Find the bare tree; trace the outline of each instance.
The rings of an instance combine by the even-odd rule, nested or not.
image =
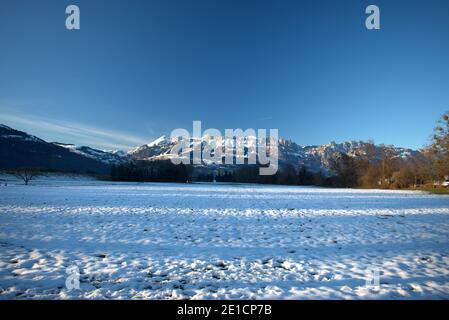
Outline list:
[[[433,141],[431,147],[433,151],[438,177],[440,180],[449,175],[449,110],[440,118],[434,130]]]
[[[381,185],[385,187],[391,186],[393,173],[398,169],[397,166],[398,164],[394,154],[393,146],[387,146],[382,144],[380,145],[381,151],[380,167],[381,177]]]
[[[357,159],[354,162],[356,168],[356,172],[358,179],[357,183],[362,186],[369,187],[377,186],[377,183],[379,179],[376,170],[376,156],[377,150],[375,145],[373,141],[369,140],[363,144],[361,156]]]
[[[358,181],[357,172],[357,168],[356,161],[351,157],[344,153],[336,153],[329,161],[330,167],[337,175],[337,185],[341,187],[353,187],[357,185],[357,179]]]
[[[430,145],[424,148],[421,152],[427,160],[427,171],[428,177],[431,181],[433,186],[436,187],[443,180],[449,176],[449,111],[447,111],[438,121],[434,131]]]
[[[35,169],[31,168],[23,168],[13,171],[13,173],[18,179],[19,179],[23,180],[26,186],[27,184],[37,176],[39,175],[39,171]]]

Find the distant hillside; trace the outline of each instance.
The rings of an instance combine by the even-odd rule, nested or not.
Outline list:
[[[45,170],[50,170],[66,172],[89,173],[93,173],[106,174],[110,172],[111,165],[78,153],[73,152],[69,149],[50,143],[21,131],[16,130],[4,125],[0,125],[0,169],[10,169],[27,167],[38,168]]]

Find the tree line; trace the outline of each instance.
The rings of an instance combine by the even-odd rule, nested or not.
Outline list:
[[[304,168],[297,170],[292,164],[287,164],[282,166],[275,175],[270,175],[264,176],[259,173],[260,165],[240,165],[237,169],[231,170],[220,170],[216,173],[201,174],[196,177],[197,181],[212,182],[212,181],[219,182],[248,183],[268,184],[291,185],[330,185],[329,178],[319,172],[317,173],[309,171]]]
[[[192,166],[182,164],[178,165],[173,164],[170,160],[161,160],[159,161],[136,161],[124,164],[111,166],[111,179],[114,181],[123,181],[146,182],[190,182],[192,179],[192,174],[193,170]]]

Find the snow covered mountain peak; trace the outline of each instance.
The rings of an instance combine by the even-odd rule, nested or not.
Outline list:
[[[169,142],[169,141],[165,135],[162,135],[162,136],[151,142],[152,143],[147,144],[148,147],[153,147],[164,143]]]
[[[370,143],[361,141],[348,141],[340,143],[333,141],[327,144],[310,146],[303,146],[299,145],[290,139],[281,139],[279,141],[279,157],[280,165],[291,164],[296,167],[304,167],[313,172],[322,172],[326,174],[331,174],[330,163],[330,159],[334,158],[337,154],[344,154],[356,158],[360,158],[365,156]],[[151,143],[144,145],[133,150],[128,153],[131,158],[135,160],[154,160],[168,159],[174,157],[169,153],[176,143],[176,139],[172,139],[162,136]],[[194,144],[201,142],[203,147],[209,143],[218,141],[223,146],[227,146],[235,147],[235,140],[224,137],[221,141],[206,135],[200,139],[196,138],[191,138],[189,147],[185,149],[180,157],[189,157],[194,148]],[[407,158],[417,152],[410,149],[389,147],[398,157]],[[249,138],[246,142],[249,146],[256,142]],[[380,154],[380,146],[374,146],[376,154]],[[245,149],[245,153],[243,157],[247,159],[250,149]],[[207,167],[207,163],[202,164]]]

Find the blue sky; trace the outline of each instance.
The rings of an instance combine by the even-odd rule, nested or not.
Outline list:
[[[106,149],[127,148],[145,143],[176,128],[191,129],[193,120],[201,120],[204,128],[278,128],[280,136],[290,138],[303,145],[319,144],[336,141],[373,139],[377,143],[419,148],[426,143],[439,116],[449,108],[449,1],[348,1],[165,0],[125,1],[107,0],[69,1],[59,0],[47,1],[1,0],[0,5],[0,123],[24,130],[47,140],[89,145]],[[369,31],[364,27],[365,9],[368,4],[377,4],[381,11],[381,31]],[[65,6],[76,3],[81,9],[81,30],[69,31],[65,29]]]

